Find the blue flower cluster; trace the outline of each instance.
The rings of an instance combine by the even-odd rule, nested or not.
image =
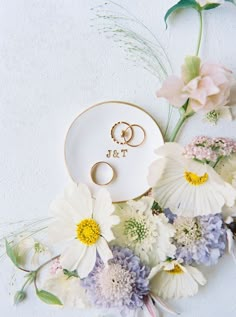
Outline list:
[[[173,242],[176,246],[176,259],[182,259],[184,264],[190,265],[190,264],[213,265],[217,263],[219,259],[225,252],[227,240],[226,231],[222,217],[220,214],[213,214],[195,217],[196,218],[190,218],[178,217],[170,212],[170,210],[166,210],[165,213],[171,223],[175,226],[176,232]]]
[[[86,289],[92,302],[97,306],[108,308],[112,307],[134,309],[144,306],[144,298],[149,292],[149,283],[148,276],[150,272],[149,268],[141,263],[140,258],[133,253],[130,249],[115,246],[112,248],[113,258],[109,260],[108,265],[104,265],[104,264],[98,255],[95,266],[92,272],[86,278],[81,281],[82,286]]]

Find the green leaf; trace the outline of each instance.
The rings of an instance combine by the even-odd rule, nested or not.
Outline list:
[[[10,243],[6,240],[5,241],[6,252],[8,256],[11,260],[13,264],[17,267],[19,267],[18,257],[16,253],[12,247],[11,247]]]
[[[184,81],[186,84],[190,82],[190,81],[198,76],[199,76],[200,71],[200,67],[201,61],[199,57],[195,56],[187,56],[185,59],[185,63],[182,67],[182,74]]]
[[[52,305],[57,305],[61,306],[63,305],[59,298],[54,295],[53,294],[48,292],[44,290],[37,290],[36,293],[40,300],[47,304]]]
[[[222,4],[218,4],[214,3],[216,4],[208,4],[203,7],[202,10],[210,10],[215,8],[221,5]]]
[[[68,279],[72,277],[80,278],[79,277],[79,276],[76,270],[72,271],[66,270],[68,269],[63,269],[64,276],[65,275],[66,275]]]
[[[158,214],[163,212],[163,211],[159,204],[157,203],[159,202],[154,201],[152,207],[151,208],[153,215],[158,215]]]
[[[202,9],[200,5],[194,0],[180,0],[177,4],[171,7],[167,12],[164,19],[167,27],[167,20],[169,16],[177,10],[182,9],[188,8],[192,8],[198,11],[201,11]]]

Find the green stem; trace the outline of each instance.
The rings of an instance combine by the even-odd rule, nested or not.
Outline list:
[[[196,56],[198,56],[200,51],[201,44],[203,32],[203,17],[201,9],[199,12],[198,10],[200,21],[200,28],[197,47],[196,53]]]
[[[224,156],[220,156],[217,160],[213,166],[213,168],[215,168],[223,157]]]
[[[25,291],[24,290],[28,283],[29,284],[32,282],[30,278],[28,278],[23,285],[21,289],[21,291]]]
[[[59,255],[56,256],[47,261],[41,265],[39,266],[37,270],[33,271],[35,273],[33,281],[36,292],[38,292],[37,282],[37,278],[38,274],[43,267],[47,265],[51,262],[55,260],[61,256]]]
[[[187,118],[187,116],[183,115],[181,115],[178,122],[177,123],[174,130],[173,131],[170,137],[169,142],[174,142],[182,126]]]
[[[44,263],[38,267],[38,268],[35,272],[37,276],[37,274],[38,272],[45,266],[51,262],[55,260],[61,256],[59,255],[58,255],[54,257]]]

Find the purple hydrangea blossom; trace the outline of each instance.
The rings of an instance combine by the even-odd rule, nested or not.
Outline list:
[[[91,300],[96,306],[107,308],[132,309],[141,308],[144,304],[144,298],[149,292],[149,283],[148,276],[150,272],[149,268],[141,263],[140,258],[133,253],[130,249],[116,246],[112,247],[113,258],[108,261],[108,265],[104,265],[104,264],[98,255],[95,266],[92,272],[86,278],[81,281],[82,286],[86,289]]]
[[[226,247],[226,229],[225,229],[222,217],[220,214],[200,216],[193,218],[189,218],[179,217],[175,219],[174,224],[176,229],[176,233],[174,239],[174,243],[177,247],[176,254],[176,258],[184,260],[184,264],[191,264],[195,263],[209,266],[217,263],[220,257],[224,254]]]

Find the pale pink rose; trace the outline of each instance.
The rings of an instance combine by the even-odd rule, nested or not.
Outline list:
[[[207,5],[208,4],[223,4],[224,2],[224,0],[196,0],[196,2],[198,2],[201,7],[203,7]]]
[[[189,106],[196,112],[202,111],[204,113],[224,107],[229,103],[231,89],[234,82],[234,78],[232,72],[220,65],[216,64],[204,63],[200,68],[199,75],[188,82],[184,82],[184,78],[186,78],[183,67],[182,75],[182,79],[174,76],[169,77],[163,84],[162,88],[157,92],[157,96],[166,98],[173,106],[179,108],[185,104],[189,98]]]

